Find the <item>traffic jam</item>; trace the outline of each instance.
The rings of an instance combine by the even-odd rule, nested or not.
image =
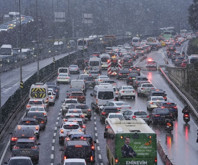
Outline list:
[[[103,127],[103,132],[98,133],[99,136],[116,148],[120,146],[116,139],[118,134],[120,139],[124,138],[126,143],[129,137],[132,137],[138,141],[132,145],[134,151],[132,155],[130,152],[128,158],[123,158],[124,150],[121,155],[115,148],[107,147],[106,158],[111,165],[117,164],[118,165],[139,161],[144,161],[151,165],[157,164],[157,142],[156,133],[151,128],[156,125],[160,125],[161,128],[171,134],[174,127],[174,122],[178,120],[178,109],[177,105],[174,101],[170,100],[164,88],[156,88],[149,79],[143,72],[158,72],[158,65],[155,60],[147,56],[149,53],[160,50],[166,43],[166,55],[167,59],[171,59],[175,66],[186,67],[187,60],[184,52],[180,53],[177,49],[184,41],[178,42],[178,37],[168,43],[158,40],[153,37],[142,40],[138,37],[134,37],[131,43],[109,47],[105,47],[104,51],[99,53],[97,52],[89,55],[88,59],[82,61],[77,59],[69,66],[63,66],[58,69],[57,76],[53,81],[43,83],[39,82],[30,86],[29,100],[26,106],[26,112],[10,136],[10,141],[9,145],[10,155],[9,161],[4,164],[17,165],[17,157],[22,156],[27,165],[40,164],[41,146],[40,139],[45,133],[47,125],[49,128],[48,120],[53,117],[50,113],[59,113],[60,109],[60,116],[55,136],[58,142],[59,153],[57,156],[61,165],[75,165],[98,164],[97,140],[91,128],[91,124],[96,121],[95,117],[98,118]],[[139,98],[146,99],[145,109],[135,109],[134,105]],[[184,115],[183,118],[186,123],[190,122],[190,117],[188,107],[185,107],[183,111]],[[144,137],[142,133],[151,133],[148,137],[150,142],[140,141],[140,137]],[[135,130],[130,130],[125,136],[123,124],[127,128],[127,123],[131,127],[135,126]],[[138,148],[140,143],[152,147],[151,151]],[[116,121],[120,124],[120,130],[114,131]],[[145,66],[137,65],[144,60]],[[62,100],[60,104],[56,105],[58,100]],[[152,139],[154,145],[150,145]],[[144,125],[145,129],[139,128]],[[119,131],[124,134],[119,135]],[[108,141],[112,140],[112,144]],[[55,109],[55,106],[60,107]]]

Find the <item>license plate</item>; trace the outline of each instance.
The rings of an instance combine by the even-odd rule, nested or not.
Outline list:
[[[29,155],[30,153],[30,151],[23,150],[22,149],[21,154],[25,155]]]

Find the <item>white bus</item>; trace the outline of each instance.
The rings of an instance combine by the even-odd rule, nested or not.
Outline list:
[[[110,119],[106,119],[106,123],[105,127],[104,138],[106,138],[106,150],[107,158],[109,162],[110,165],[138,165],[142,164],[147,165],[157,165],[157,137],[155,132],[147,125],[143,119],[139,118],[138,118],[131,120],[121,120],[117,118],[112,118]]]

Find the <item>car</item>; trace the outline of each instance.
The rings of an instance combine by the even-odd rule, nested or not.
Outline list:
[[[133,84],[133,87],[136,88],[139,86],[139,83],[143,83],[143,82],[147,83],[148,82],[148,78],[144,76],[137,76]]]
[[[133,87],[131,86],[121,86],[119,89],[119,98],[122,99],[124,97],[128,97],[134,99],[135,99],[135,91]]]
[[[8,160],[8,164],[7,162],[4,164],[11,165],[33,165],[31,158],[26,156],[14,156],[12,157],[11,157],[9,161]]]
[[[103,83],[103,81],[109,80],[109,77],[106,75],[100,75],[100,77],[99,75],[97,79],[95,79],[95,81],[97,85],[101,83]]]
[[[121,120],[124,120],[125,119],[122,113],[109,113],[106,119],[105,118],[105,123],[106,125],[106,120],[110,118],[117,118]]]
[[[78,123],[74,122],[63,122],[61,125],[59,132],[59,144],[62,145],[64,144],[64,139],[69,135],[67,134],[71,131],[79,132],[83,132],[83,131],[79,125]]]
[[[23,128],[19,129],[17,126],[12,134],[11,132],[10,145],[10,149],[11,151],[13,147],[16,143],[18,139],[30,139],[28,138],[32,139],[36,139],[35,140],[37,139],[35,133],[34,135],[34,131],[32,129],[28,128]]]
[[[71,79],[69,75],[67,74],[69,73],[59,73],[59,75],[57,77],[56,82],[59,83],[68,83],[66,84],[70,83]]]
[[[133,110],[129,109],[127,110],[123,110],[122,113],[126,121],[127,120],[132,120],[133,118]]]
[[[161,102],[164,102],[165,101],[163,97],[161,96],[151,96],[148,98],[147,105],[147,110],[150,111],[154,109],[155,108],[159,107]]]
[[[155,87],[150,83],[143,83],[139,84],[139,85],[137,89],[137,95],[140,96],[148,96],[150,93],[150,91],[155,89]]]
[[[123,101],[107,101],[105,105],[101,106],[100,105],[100,109],[103,109],[104,106],[113,106],[120,110],[121,111],[125,110],[126,109],[132,109],[131,105],[130,105],[127,103]]]
[[[94,88],[95,84],[95,80],[93,76],[92,75],[88,75],[90,76],[84,78],[85,83],[85,87],[86,89],[92,87],[90,88]]]
[[[54,105],[56,100],[56,94],[53,89],[54,88],[48,88],[48,93],[49,99],[48,103],[49,101],[49,105],[52,104],[50,105]]]
[[[91,114],[92,111],[89,107],[88,105],[84,104],[78,104],[74,106],[76,107],[75,108],[81,109],[83,113],[83,116],[84,114],[85,118],[89,118],[87,119],[91,120],[92,112]]]
[[[123,69],[119,71],[117,77],[117,79],[126,79],[128,77],[129,73],[130,73],[128,69]]]
[[[84,80],[85,82],[85,78],[90,76],[88,75],[90,74],[80,74],[78,77],[79,80]]]
[[[176,103],[170,102],[162,102],[161,104],[161,108],[165,108],[169,109],[169,110],[175,120],[176,119],[178,118],[178,109]]]
[[[95,146],[93,145],[97,142],[95,140],[94,142],[93,136],[90,134],[74,134],[70,136],[69,135],[68,140],[86,140],[91,144],[92,144],[93,147],[91,148],[95,150]]]
[[[73,99],[77,99],[79,103],[83,103],[86,102],[86,97],[83,92],[84,91],[72,91],[69,97],[69,98]]]
[[[12,156],[27,156],[31,158],[32,162],[35,162],[33,163],[38,164],[39,160],[39,147],[40,143],[37,143],[35,140],[31,139],[18,139],[16,143],[13,147],[12,152]]]
[[[140,74],[133,72],[135,73],[130,73],[127,78],[126,83],[129,85],[133,85],[133,83],[136,79],[136,77]]]
[[[86,159],[72,158],[68,158],[70,159],[65,159],[63,165],[87,165],[86,161],[84,160]]]
[[[82,158],[86,160],[86,162],[91,162],[92,164],[95,160],[95,152],[92,147],[92,143],[91,145],[88,141],[84,140],[68,140],[70,141],[66,141],[64,146],[62,160],[64,160],[70,158]]]
[[[28,112],[31,107],[34,106],[41,106],[45,108],[46,109],[47,108],[45,102],[44,104],[44,100],[42,99],[29,99],[29,100],[26,106],[26,111]]]
[[[62,116],[64,116],[65,112],[66,114],[68,110],[68,106],[71,104],[79,104],[78,100],[75,98],[76,99],[72,98],[65,98],[64,101],[63,101],[61,106]]]
[[[47,112],[44,107],[40,106],[32,106],[29,111],[30,112],[39,112],[43,113],[46,118],[47,116]]]
[[[137,73],[139,77],[140,75],[141,68],[139,67],[138,67],[133,66],[129,68],[130,73]]]
[[[62,121],[65,122],[70,118],[80,118],[84,119],[84,116],[81,115],[77,113],[67,113],[63,116]]]
[[[158,124],[165,124],[166,120],[168,119],[172,119],[172,116],[170,112],[167,108],[155,108],[150,115],[149,119],[149,123],[151,123],[155,125]]]
[[[33,118],[37,120],[39,124],[41,130],[45,130],[46,125],[47,121],[47,116],[42,112],[28,112],[26,116],[26,117],[31,118]]]
[[[140,110],[133,110],[133,118],[142,118],[144,121],[148,123],[149,121],[149,115],[146,111]]]
[[[155,90],[151,90],[149,96],[147,97],[152,96],[162,96],[166,102],[167,100],[167,95],[165,91],[161,89],[153,89]]]
[[[37,139],[39,138],[40,128],[40,126],[37,120],[33,118],[29,118],[26,117],[22,118],[16,127],[18,129],[23,129],[28,128],[33,130],[35,135],[36,135]]]
[[[56,81],[54,82],[46,82],[46,83],[48,87],[49,88],[53,88],[54,92],[56,93],[56,98],[59,98],[59,94],[60,88],[57,84]]]
[[[83,119],[81,118],[69,118],[68,117],[67,122],[74,122],[78,123],[81,128],[83,133],[86,133],[86,126]]]
[[[109,106],[107,107],[103,107],[105,108],[101,109],[100,116],[100,121],[103,123],[105,123],[105,119],[107,118],[109,113],[117,113],[121,111],[117,109],[117,108],[113,106]]]
[[[84,118],[84,117],[83,113],[81,109],[72,108],[72,109],[69,108],[67,112],[67,114],[71,113],[69,114],[73,113],[71,114],[76,113],[78,114]]]
[[[76,74],[74,73],[79,74],[80,73],[80,69],[79,69],[78,65],[70,65],[69,68],[70,74],[73,74],[71,73]]]
[[[100,77],[101,71],[98,69],[93,69],[95,70],[91,69],[93,70],[89,70],[89,75],[93,77],[95,80],[99,75]]]

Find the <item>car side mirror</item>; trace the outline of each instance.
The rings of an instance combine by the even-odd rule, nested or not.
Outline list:
[[[93,95],[94,94],[90,93],[90,96],[93,97]]]

